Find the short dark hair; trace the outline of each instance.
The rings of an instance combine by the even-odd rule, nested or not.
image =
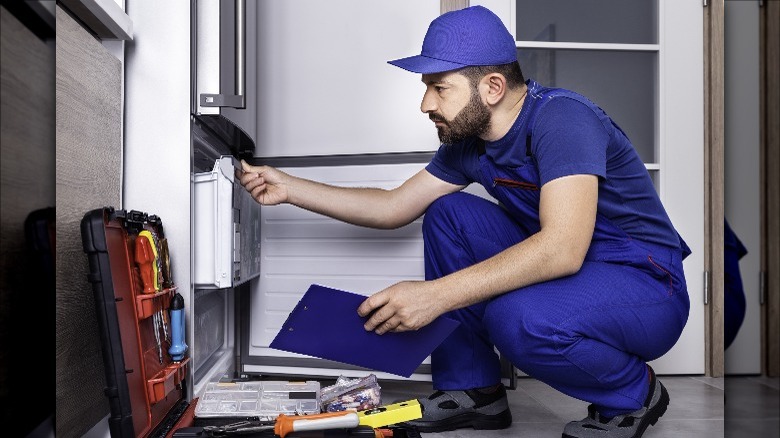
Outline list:
[[[486,75],[490,73],[501,73],[506,79],[508,88],[513,89],[518,88],[526,82],[520,67],[519,62],[489,66],[468,66],[458,71],[468,78],[472,86],[476,87],[480,80]]]

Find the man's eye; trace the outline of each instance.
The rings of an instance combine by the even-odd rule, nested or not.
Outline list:
[[[445,90],[445,88],[441,86],[437,86],[436,85],[435,90],[440,93],[444,90]]]

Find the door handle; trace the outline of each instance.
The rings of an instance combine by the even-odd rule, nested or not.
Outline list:
[[[234,71],[235,79],[235,94],[210,94],[204,93],[200,94],[200,106],[205,107],[229,107],[242,109],[246,107],[245,89],[246,85],[246,0],[235,0],[235,21],[234,25],[235,31],[235,67]]]

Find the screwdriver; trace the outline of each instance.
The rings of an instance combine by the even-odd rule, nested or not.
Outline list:
[[[135,240],[135,260],[139,267],[140,272],[143,285],[143,292],[147,294],[155,293],[158,289],[156,267],[156,252],[152,240],[142,231]]]
[[[173,361],[178,362],[182,360],[187,349],[188,348],[184,340],[185,321],[184,320],[184,301],[182,295],[177,292],[171,300],[170,307],[171,335],[171,345],[168,351]]]
[[[173,437],[180,438],[186,438],[221,437],[247,435],[252,436],[271,436],[270,434],[266,435],[265,432],[269,432],[273,430],[275,426],[266,424],[266,422],[261,422],[239,421],[241,422],[223,426],[213,426],[181,428],[174,432]],[[393,429],[374,429],[369,426],[360,425],[354,428],[325,429],[305,431],[296,431],[292,432],[296,437],[307,438],[389,438],[394,436]],[[305,417],[312,417],[308,415]]]
[[[153,294],[160,290],[160,285],[158,279],[158,267],[157,263],[158,255],[152,234],[146,230],[142,230],[137,237],[135,241],[135,260],[139,267],[141,278],[144,285],[143,292],[147,294]],[[162,345],[160,337],[160,324],[159,311],[153,315],[154,336],[157,345],[159,362],[163,364],[162,349]]]
[[[154,255],[153,273],[155,282],[155,290],[159,292],[164,288],[170,286],[165,286],[164,273],[163,258],[167,256],[167,241],[161,242],[156,233],[148,230],[143,230],[138,234],[148,238],[151,244],[152,251]],[[170,336],[169,336],[162,306],[160,306],[157,312],[156,318],[157,324],[157,330],[162,329],[163,333],[163,339],[170,343]],[[162,351],[160,347],[160,357],[162,357]],[[160,337],[157,333],[155,337]]]
[[[162,281],[162,288],[169,289],[173,287],[173,282],[171,276],[170,256],[166,237],[161,237],[159,240],[159,251],[162,269],[161,270],[163,280]],[[160,316],[166,341],[171,345],[171,340],[168,328],[167,314],[160,309]],[[162,225],[160,232],[162,235]]]
[[[349,428],[356,428],[359,424],[359,419],[356,412],[334,412],[321,414],[301,416],[289,416],[282,414],[278,416],[274,426],[274,432],[278,437],[284,438],[289,432],[313,431],[317,430]]]

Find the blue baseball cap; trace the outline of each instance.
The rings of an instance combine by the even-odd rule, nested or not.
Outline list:
[[[473,6],[463,9],[449,12],[441,15],[431,22],[423,42],[421,54],[387,62],[411,72],[425,74],[439,73],[471,66],[499,65],[517,62],[516,42],[502,22],[494,13],[482,6]]]

